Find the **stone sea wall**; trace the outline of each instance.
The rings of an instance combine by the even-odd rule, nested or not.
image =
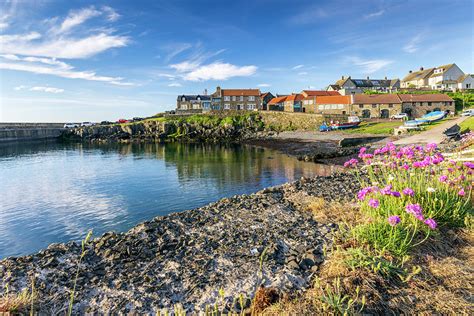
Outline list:
[[[31,280],[35,279],[35,308],[42,314],[64,314],[67,309],[69,297],[76,271],[80,268],[73,313],[82,314],[154,314],[165,308],[172,310],[177,303],[189,312],[204,311],[207,305],[218,304],[219,310],[241,312],[240,304],[235,304],[236,298],[242,295],[243,308],[250,306],[250,300],[259,286],[273,287],[280,293],[296,293],[311,285],[320,264],[324,262],[324,248],[329,246],[337,226],[333,224],[316,222],[305,206],[305,201],[315,197],[322,197],[327,200],[351,199],[359,188],[351,175],[338,174],[333,176],[304,179],[284,185],[266,189],[251,195],[244,195],[227,198],[200,208],[156,218],[138,225],[125,233],[108,233],[91,241],[82,262],[78,265],[81,248],[77,243],[54,244],[36,254],[15,258],[7,258],[0,261],[0,287],[8,286],[10,293],[18,293],[31,286]]]

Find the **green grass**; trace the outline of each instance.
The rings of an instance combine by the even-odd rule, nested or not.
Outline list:
[[[474,131],[474,117],[469,117],[469,118],[465,120],[460,124],[461,130],[462,132],[473,131]]]
[[[398,120],[397,121],[377,122],[362,122],[358,128],[343,130],[343,132],[353,134],[357,134],[361,133],[368,134],[392,134],[394,129],[394,128],[398,127],[404,123]]]

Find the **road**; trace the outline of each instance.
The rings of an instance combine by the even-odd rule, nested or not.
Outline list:
[[[415,135],[400,139],[401,140],[394,141],[394,144],[398,145],[421,144],[434,143],[438,144],[445,140],[445,136],[442,132],[456,124],[460,125],[459,124],[469,117],[460,117],[455,119],[449,120],[429,130],[419,133]]]

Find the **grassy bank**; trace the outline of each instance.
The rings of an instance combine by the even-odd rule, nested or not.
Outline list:
[[[385,135],[383,134],[389,135],[393,134],[394,128],[398,127],[404,123],[401,121],[385,121],[383,122],[362,122],[358,128],[343,130],[343,132],[351,134],[370,134]]]

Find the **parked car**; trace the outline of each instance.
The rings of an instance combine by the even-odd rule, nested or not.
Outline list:
[[[102,125],[109,125],[114,124],[112,122],[108,121],[103,121],[99,124]]]
[[[123,124],[124,123],[128,123],[129,121],[125,119],[120,119],[116,121],[118,122],[116,123]]]
[[[405,113],[397,113],[399,114],[392,115],[391,119],[408,119],[408,115]]]
[[[474,109],[470,109],[463,111],[461,115],[462,116],[474,116]]]
[[[75,123],[65,123],[64,126],[64,128],[75,128],[79,127],[79,125]]]
[[[141,121],[144,119],[140,117],[134,117],[132,120],[134,122]]]

